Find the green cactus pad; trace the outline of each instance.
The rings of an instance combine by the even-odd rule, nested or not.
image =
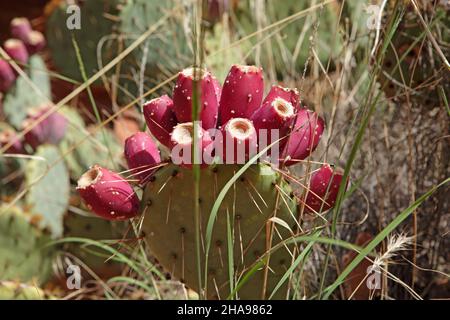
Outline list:
[[[86,238],[92,240],[121,240],[124,234],[127,224],[124,222],[113,222],[97,218],[98,217],[85,216],[78,214],[70,213],[65,216],[64,223],[64,233],[65,237]],[[117,265],[111,265],[112,260],[108,260],[109,256],[105,257],[88,251],[91,250],[97,252],[96,248],[89,247],[89,250],[84,249],[82,243],[68,243],[65,249],[80,259],[92,270],[98,274],[105,273],[111,274],[120,269]]]
[[[60,2],[59,6],[54,9],[47,21],[46,33],[53,60],[58,70],[65,76],[75,80],[82,81],[79,65],[72,39],[74,38],[77,42],[86,72],[88,77],[93,75],[99,68],[98,49],[102,41],[101,60],[103,66],[117,56],[119,48],[126,48],[151,26],[160,20],[166,12],[175,8],[180,2],[172,0],[162,1],[134,0],[113,0],[83,1],[80,7],[81,29],[69,30],[65,24],[70,15],[66,13],[69,1],[65,0]],[[184,8],[180,7],[179,12],[174,14],[141,46],[121,61],[120,68],[119,88],[120,94],[118,99],[122,102],[128,102],[139,94],[140,72],[143,59],[144,46],[147,50],[144,85],[154,85],[151,81],[162,69],[166,72],[172,72],[183,68],[192,62],[192,54],[188,45],[189,41],[185,35],[182,18]]]
[[[296,205],[291,196],[291,188],[282,180],[280,186],[281,194],[276,186],[280,181],[280,175],[265,165],[252,165],[231,188],[221,205],[214,226],[208,263],[208,297],[226,299],[230,293],[228,260],[227,231],[233,235],[233,245],[234,277],[238,277],[267,251],[266,242],[266,222],[275,215],[289,226],[295,226]],[[151,251],[167,271],[177,278],[183,281],[191,288],[198,291],[193,194],[193,171],[173,165],[169,165],[156,173],[154,180],[147,185],[143,196],[142,209],[145,216],[142,229]],[[211,210],[219,192],[240,167],[232,165],[219,165],[201,170],[200,196],[199,203],[200,207],[202,236],[201,253],[203,270],[205,255],[205,231]],[[266,299],[268,297],[289,266],[292,258],[285,246],[270,255],[270,270],[268,276]],[[237,294],[240,299],[258,299],[262,298],[264,271],[259,269]],[[280,242],[280,237],[287,238],[290,234],[288,229],[276,224],[272,246]],[[273,297],[278,298],[286,297],[286,286],[279,289]],[[232,229],[227,230],[227,214]]]
[[[80,6],[80,29],[69,30],[66,23],[71,15],[67,13],[68,3],[73,1],[60,1],[59,6],[54,9],[47,21],[46,30],[46,34],[53,61],[60,72],[65,76],[75,80],[82,81],[79,64],[72,40],[72,35],[77,42],[86,72],[88,77],[93,75],[99,68],[97,56],[97,47],[102,38],[112,35],[115,22],[111,17],[117,15],[117,5],[120,1],[110,0],[97,0],[95,1],[84,1]],[[106,41],[105,46],[102,51],[102,62],[105,66],[115,55],[111,41]]]
[[[43,145],[38,148],[34,159],[29,162],[26,167],[26,185],[30,188],[26,196],[25,202],[28,204],[38,220],[38,225],[42,228],[48,229],[54,239],[63,235],[63,217],[67,209],[70,195],[70,184],[68,171],[64,162],[60,160],[61,154],[56,147],[49,145]]]
[[[167,75],[167,72],[172,73],[184,68],[192,63],[192,51],[189,46],[190,40],[186,34],[183,27],[186,14],[183,7],[180,7],[180,2],[172,0],[162,1],[134,0],[122,0],[121,10],[119,15],[120,19],[119,34],[124,37],[126,46],[128,46],[153,25],[157,23],[163,16],[173,10],[173,14],[138,48],[122,63],[121,74],[121,84],[132,96],[137,96],[139,91],[139,85],[140,79],[135,77],[140,73],[143,58],[146,59],[145,75],[144,84],[150,86],[155,84],[150,80],[158,80],[158,74],[162,72]],[[145,48],[147,48],[147,57],[144,56]]]
[[[76,145],[82,139],[83,135],[82,131],[85,130],[85,123],[84,121],[77,111],[71,108],[63,107],[60,112],[65,116],[69,123],[64,137],[59,144],[60,151],[64,155],[64,159],[70,171],[71,176],[76,179],[85,172],[88,166],[84,164],[83,159],[91,157],[91,153],[87,153],[82,157],[80,158],[79,150],[83,149],[83,143],[74,150],[70,152],[71,147]],[[89,141],[85,142],[89,144]]]
[[[5,280],[15,280],[27,282],[32,280],[39,284],[44,282],[50,276],[54,250],[48,244],[51,239],[32,223],[32,216],[24,212],[20,208],[3,205],[0,209],[0,279]]]
[[[339,52],[342,45],[336,30],[338,22],[338,10],[332,3],[305,15],[286,25],[281,27],[278,33],[266,41],[261,43],[261,38],[254,37],[253,43],[261,45],[261,65],[269,65],[273,61],[278,72],[285,72],[291,70],[295,70],[295,72],[302,72],[305,64],[310,54],[311,38],[318,18],[319,23],[316,35],[314,39],[316,52],[322,64],[326,65],[331,57]],[[283,0],[283,5],[280,5],[279,1],[272,0],[264,1],[265,9],[264,13],[267,18],[266,26],[308,9],[317,3],[313,1]],[[238,13],[240,24],[247,35],[251,34],[257,31],[258,21],[256,21],[255,9],[252,7],[251,2],[241,1]]]
[[[182,7],[178,11],[174,13],[155,34],[150,36],[149,40],[143,44],[148,46],[148,55],[147,60],[149,65],[154,67],[158,64],[168,67],[176,65],[176,59],[183,59],[189,62],[189,56],[185,56],[191,53],[187,44],[187,38],[182,27]],[[157,1],[137,0],[125,0],[122,5],[122,9],[120,13],[120,31],[131,44],[140,35],[157,22],[166,14],[175,8],[179,2],[173,0],[156,2]],[[135,57],[139,62],[142,58],[142,48],[134,52]]]
[[[48,103],[48,98],[51,97],[50,81],[45,64],[41,57],[37,55],[34,55],[30,58],[27,73],[29,80],[21,76],[18,77],[15,84],[4,97],[3,104],[3,112],[8,121],[8,123],[18,129],[20,129],[22,122],[27,116],[28,109],[35,107],[43,103]],[[41,94],[37,93],[33,87],[34,86],[40,90]],[[30,85],[29,79],[34,84]]]
[[[85,140],[84,139],[89,132],[85,125],[84,121],[81,117],[75,110],[68,108],[62,108],[61,113],[70,121],[65,135],[62,141],[60,142],[59,147],[66,163],[74,180],[77,180],[92,164],[99,163],[106,164],[109,166],[114,167],[111,161],[111,156],[115,161],[122,156],[123,150],[112,131],[106,128]],[[70,150],[75,146],[75,150]],[[106,138],[106,144],[104,138]]]

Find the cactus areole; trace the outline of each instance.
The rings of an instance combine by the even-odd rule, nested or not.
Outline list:
[[[151,134],[170,150],[170,159],[161,159],[151,137],[142,132],[131,136],[125,144],[125,156],[130,170],[141,179],[135,186],[144,188],[140,204],[131,184],[119,175],[96,165],[80,178],[77,188],[88,207],[99,216],[111,220],[128,219],[140,214],[143,219],[141,229],[151,252],[166,270],[194,290],[205,289],[206,297],[224,299],[230,294],[230,268],[234,275],[241,275],[255,264],[267,251],[292,235],[290,228],[298,223],[297,211],[298,205],[304,203],[307,212],[324,211],[333,207],[342,176],[325,165],[313,174],[307,199],[301,199],[278,169],[274,169],[281,156],[284,166],[297,164],[297,159],[303,160],[317,147],[324,128],[324,121],[312,111],[301,108],[298,90],[273,86],[263,101],[264,83],[262,69],[254,66],[233,65],[222,87],[208,70],[190,68],[180,72],[173,93],[173,100],[166,95],[146,102],[143,107],[144,116]],[[237,294],[240,299],[283,298],[287,292],[287,282],[274,291],[290,264],[294,247],[290,245],[280,245],[271,255],[268,274],[262,267],[256,271],[252,280],[243,285]],[[249,166],[228,190],[220,204],[215,204],[221,191],[249,159],[259,152],[263,154],[271,145],[279,149],[270,152],[272,164],[258,161]],[[201,88],[199,116],[201,122],[192,121],[192,84],[196,76]],[[200,231],[201,269],[207,275],[201,289],[198,285],[196,250],[196,228]],[[193,200],[193,188],[196,180],[192,165],[194,159],[200,159],[200,197]],[[151,177],[139,175],[138,168],[152,167]],[[271,223],[273,217],[282,221],[289,227],[281,227]],[[194,225],[196,208],[200,209],[200,225]],[[215,219],[210,218],[213,207],[217,209]],[[268,231],[267,225],[275,225],[273,233]],[[206,231],[212,220],[212,227],[208,236]],[[206,256],[206,246],[210,248]]]

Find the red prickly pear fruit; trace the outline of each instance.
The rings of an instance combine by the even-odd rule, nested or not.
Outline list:
[[[194,138],[194,127],[198,129],[197,137],[199,140],[198,147],[196,151],[197,153],[198,164],[203,168],[207,167],[208,163],[205,163],[203,155],[205,154],[207,148],[212,142],[210,135],[197,123],[187,122],[189,123],[179,123],[174,129],[171,134],[171,141],[172,145],[171,152],[171,158],[173,163],[191,169],[195,159],[192,153]]]
[[[270,90],[269,92],[263,101],[262,105],[269,103],[275,99],[276,98],[281,98],[291,103],[293,107],[297,110],[299,106],[300,98],[298,90],[295,88],[286,88],[279,85],[273,85]]]
[[[34,123],[41,117],[50,111],[50,106],[44,105],[30,110],[27,117],[22,124],[23,129],[31,128],[32,129],[25,134],[25,142],[35,149],[40,145],[46,143],[57,145],[64,137],[68,123],[67,119],[61,114],[55,111],[51,113],[42,121],[36,124]]]
[[[173,102],[171,98],[166,95],[161,96],[146,102],[143,107],[143,111],[146,122],[149,129],[152,134],[164,145],[169,148],[171,147],[170,134],[175,126],[177,125],[177,120],[175,114],[173,110]]]
[[[21,40],[15,39],[10,39],[4,42],[4,48],[7,53],[12,59],[21,64],[26,64],[28,60],[29,56],[28,57],[28,52],[25,45]]]
[[[25,44],[28,51],[30,55],[37,53],[42,50],[45,46],[46,45],[46,41],[44,36],[41,32],[33,30],[23,39],[22,40]]]
[[[216,127],[218,112],[218,103],[215,85],[215,79],[209,71],[198,68],[187,68],[180,72],[173,93],[174,111],[179,122],[192,122],[192,99],[194,75],[199,78],[200,102],[200,119],[202,122],[202,126],[205,130]]]
[[[15,81],[16,80],[16,76],[13,70],[9,64],[5,60],[1,59],[0,60],[0,92],[6,92],[11,88]]]
[[[130,184],[119,175],[97,165],[95,165],[85,172],[78,181],[77,190],[88,208],[93,211],[96,215],[108,220],[125,220],[133,217],[137,215],[139,211],[139,200]]]
[[[298,112],[294,127],[291,134],[288,138],[288,141],[282,156],[285,160],[284,164],[288,166],[296,164],[310,155],[314,151],[318,144],[323,133],[325,126],[324,120],[311,110],[305,109],[300,109]]]
[[[161,161],[160,153],[155,142],[150,136],[143,132],[137,132],[125,140],[125,144],[124,153],[129,169],[133,171],[133,174],[137,176],[141,183],[146,183],[155,171],[155,168]]]
[[[343,175],[342,172],[333,169],[329,164],[325,164],[317,171],[313,173],[310,180],[308,193],[305,202],[305,212],[310,213],[314,213],[324,212],[333,207],[336,201],[340,186],[342,182]]]
[[[22,141],[17,137],[16,132],[10,129],[3,130],[5,131],[0,132],[0,148],[1,148],[7,145],[12,144],[8,148],[5,153],[20,154],[25,154]]]
[[[10,30],[13,37],[22,40],[26,39],[28,35],[32,30],[32,28],[28,19],[24,17],[17,17],[12,20],[10,24]]]
[[[56,111],[51,112],[44,121],[46,129],[46,133],[47,137],[46,142],[52,144],[57,144],[63,139],[68,125],[68,121],[66,117]],[[44,106],[41,110],[37,117],[39,117],[46,113],[50,110],[50,107]]]
[[[222,90],[220,102],[220,122],[223,124],[232,118],[248,118],[260,107],[264,91],[264,78],[262,73],[262,69],[255,66],[233,65],[230,70],[225,80]]]
[[[25,130],[31,129],[29,131],[25,133],[24,138],[25,142],[29,145],[35,150],[41,145],[45,143],[46,137],[45,129],[43,123],[44,121],[36,125],[33,123],[36,121],[30,118],[29,119],[25,119],[22,123],[22,129]]]
[[[275,148],[279,147],[280,153],[287,142],[287,138],[285,138],[289,133],[293,127],[293,123],[295,118],[295,110],[291,103],[281,98],[276,98],[263,105],[252,115],[251,119],[260,139],[263,132],[259,130],[266,129],[267,131],[267,146],[279,139],[281,139],[279,143],[275,144]],[[278,137],[272,137],[271,130],[278,130]]]
[[[222,153],[223,162],[227,164],[243,164],[257,153],[257,134],[252,122],[250,120],[243,118],[232,118],[221,128],[222,136],[223,155]]]

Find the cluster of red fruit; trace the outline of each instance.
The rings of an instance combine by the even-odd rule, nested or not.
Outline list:
[[[166,95],[146,102],[143,107],[144,116],[150,132],[164,145],[171,150],[171,159],[173,163],[191,168],[194,158],[191,154],[194,137],[198,137],[198,145],[201,167],[205,167],[211,163],[203,156],[210,155],[209,159],[218,158],[224,163],[237,163],[248,161],[258,147],[270,145],[281,155],[280,162],[287,166],[295,164],[309,156],[317,146],[324,129],[324,121],[315,113],[301,106],[298,90],[274,85],[263,100],[264,84],[262,69],[254,66],[233,65],[222,87],[212,74],[205,70],[193,68],[186,69],[180,72],[174,89],[172,99]],[[138,214],[139,202],[130,184],[115,173],[96,165],[80,179],[78,190],[88,205],[97,214],[108,219],[126,219]],[[143,132],[139,132],[126,139],[124,152],[129,168],[139,180],[140,184],[144,185],[158,168],[162,161],[159,149],[152,137]],[[315,212],[325,211],[333,206],[342,180],[342,175],[326,164],[313,174],[305,204],[306,211]],[[193,89],[198,86],[199,126],[192,122]],[[276,139],[272,136],[276,132]]]

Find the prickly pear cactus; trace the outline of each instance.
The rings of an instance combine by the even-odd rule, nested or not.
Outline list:
[[[0,209],[0,279],[5,280],[17,280],[25,282],[34,280],[39,284],[47,280],[51,273],[51,268],[54,250],[49,245],[50,237],[32,223],[32,215],[17,207],[10,207],[4,204]]]
[[[32,86],[29,81],[23,77],[18,77],[14,86],[5,94],[3,102],[3,111],[8,123],[18,129],[20,129],[22,122],[26,117],[29,109],[42,103],[46,103],[48,102],[47,98],[51,97],[50,81],[45,64],[41,57],[37,55],[33,55],[29,61],[29,66],[26,73],[33,84]],[[34,86],[42,93],[40,94],[36,92]]]
[[[89,209],[103,219],[119,221],[141,216],[139,225],[150,250],[166,270],[189,287],[210,298],[226,299],[231,295],[239,299],[286,298],[288,281],[280,283],[298,250],[284,242],[297,230],[297,202],[302,203],[303,213],[315,216],[331,208],[335,202],[342,180],[342,174],[328,165],[313,172],[307,190],[315,196],[294,193],[282,174],[263,161],[249,166],[227,191],[211,224],[207,228],[212,210],[219,194],[240,168],[253,157],[251,152],[258,147],[261,154],[269,150],[263,146],[272,140],[270,154],[278,161],[277,148],[284,166],[292,166],[311,155],[318,144],[324,129],[324,121],[315,113],[299,106],[299,90],[273,85],[264,98],[264,79],[262,67],[233,64],[222,86],[208,70],[197,68],[188,68],[179,72],[172,98],[166,95],[145,102],[142,107],[149,131],[171,150],[169,163],[161,161],[156,142],[144,132],[135,133],[125,141],[124,154],[128,165],[127,178],[99,165],[93,166],[78,179],[77,190]],[[196,78],[201,89],[198,112],[201,125],[192,123],[193,84]],[[197,160],[200,168],[199,196],[192,196],[195,183],[192,156],[193,145],[202,156]],[[240,282],[250,269],[252,280],[244,283]],[[198,280],[199,273],[206,279],[200,288]],[[278,133],[281,139],[289,137],[283,144],[271,132]],[[145,186],[139,206],[140,189]],[[201,252],[197,259],[197,247]],[[239,283],[236,295],[234,288]]]
[[[233,252],[234,274],[239,276],[266,252],[268,243],[266,223],[271,217],[277,217],[291,226],[295,225],[296,204],[291,195],[291,188],[284,181],[278,186],[280,176],[267,165],[254,165],[247,170],[229,191],[221,206],[215,223],[208,265],[208,296],[224,299],[230,294],[230,287],[228,271],[230,258],[227,252]],[[142,206],[143,214],[150,218],[144,220],[142,230],[151,250],[162,265],[194,290],[198,290],[195,243],[194,204],[192,200],[193,171],[172,165],[158,172],[147,186],[143,195]],[[205,246],[205,232],[210,212],[219,192],[239,168],[238,166],[222,165],[201,170],[200,208],[203,249]],[[287,269],[290,263],[292,248],[283,247],[270,256],[270,270],[268,277],[267,294],[270,294]],[[264,275],[264,271],[260,270],[253,277],[239,292],[240,299],[261,299]],[[278,226],[273,236],[272,246],[277,244],[281,236],[286,239],[290,234],[286,228]],[[282,298],[286,293],[286,287],[276,292],[275,297]],[[232,234],[232,248],[228,248],[227,232]],[[231,230],[227,230],[227,219],[229,219]],[[204,251],[202,250],[202,263],[204,266]],[[277,185],[282,191],[278,191]]]
[[[48,295],[40,288],[32,285],[11,281],[0,281],[0,300],[41,300],[48,299]]]
[[[25,177],[27,186],[29,187],[29,191],[26,196],[26,202],[30,207],[38,222],[39,227],[48,229],[54,238],[62,236],[63,232],[63,218],[68,206],[70,191],[70,184],[68,171],[64,162],[60,159],[61,155],[56,147],[49,145],[43,145],[38,148],[34,159],[27,164]]]
[[[115,22],[109,17],[117,15],[117,5],[119,1],[104,0],[88,1],[75,1],[79,5],[80,29],[69,29],[66,23],[75,21],[73,20],[77,12],[71,11],[67,11],[73,1],[60,1],[59,5],[51,10],[51,13],[47,20],[46,30],[46,34],[52,55],[52,59],[58,69],[63,75],[82,82],[80,68],[72,40],[72,35],[77,42],[82,60],[88,77],[94,74],[99,68],[97,50],[99,42],[105,37],[112,35]],[[110,41],[106,41],[100,57],[105,66],[115,55],[113,45]]]

